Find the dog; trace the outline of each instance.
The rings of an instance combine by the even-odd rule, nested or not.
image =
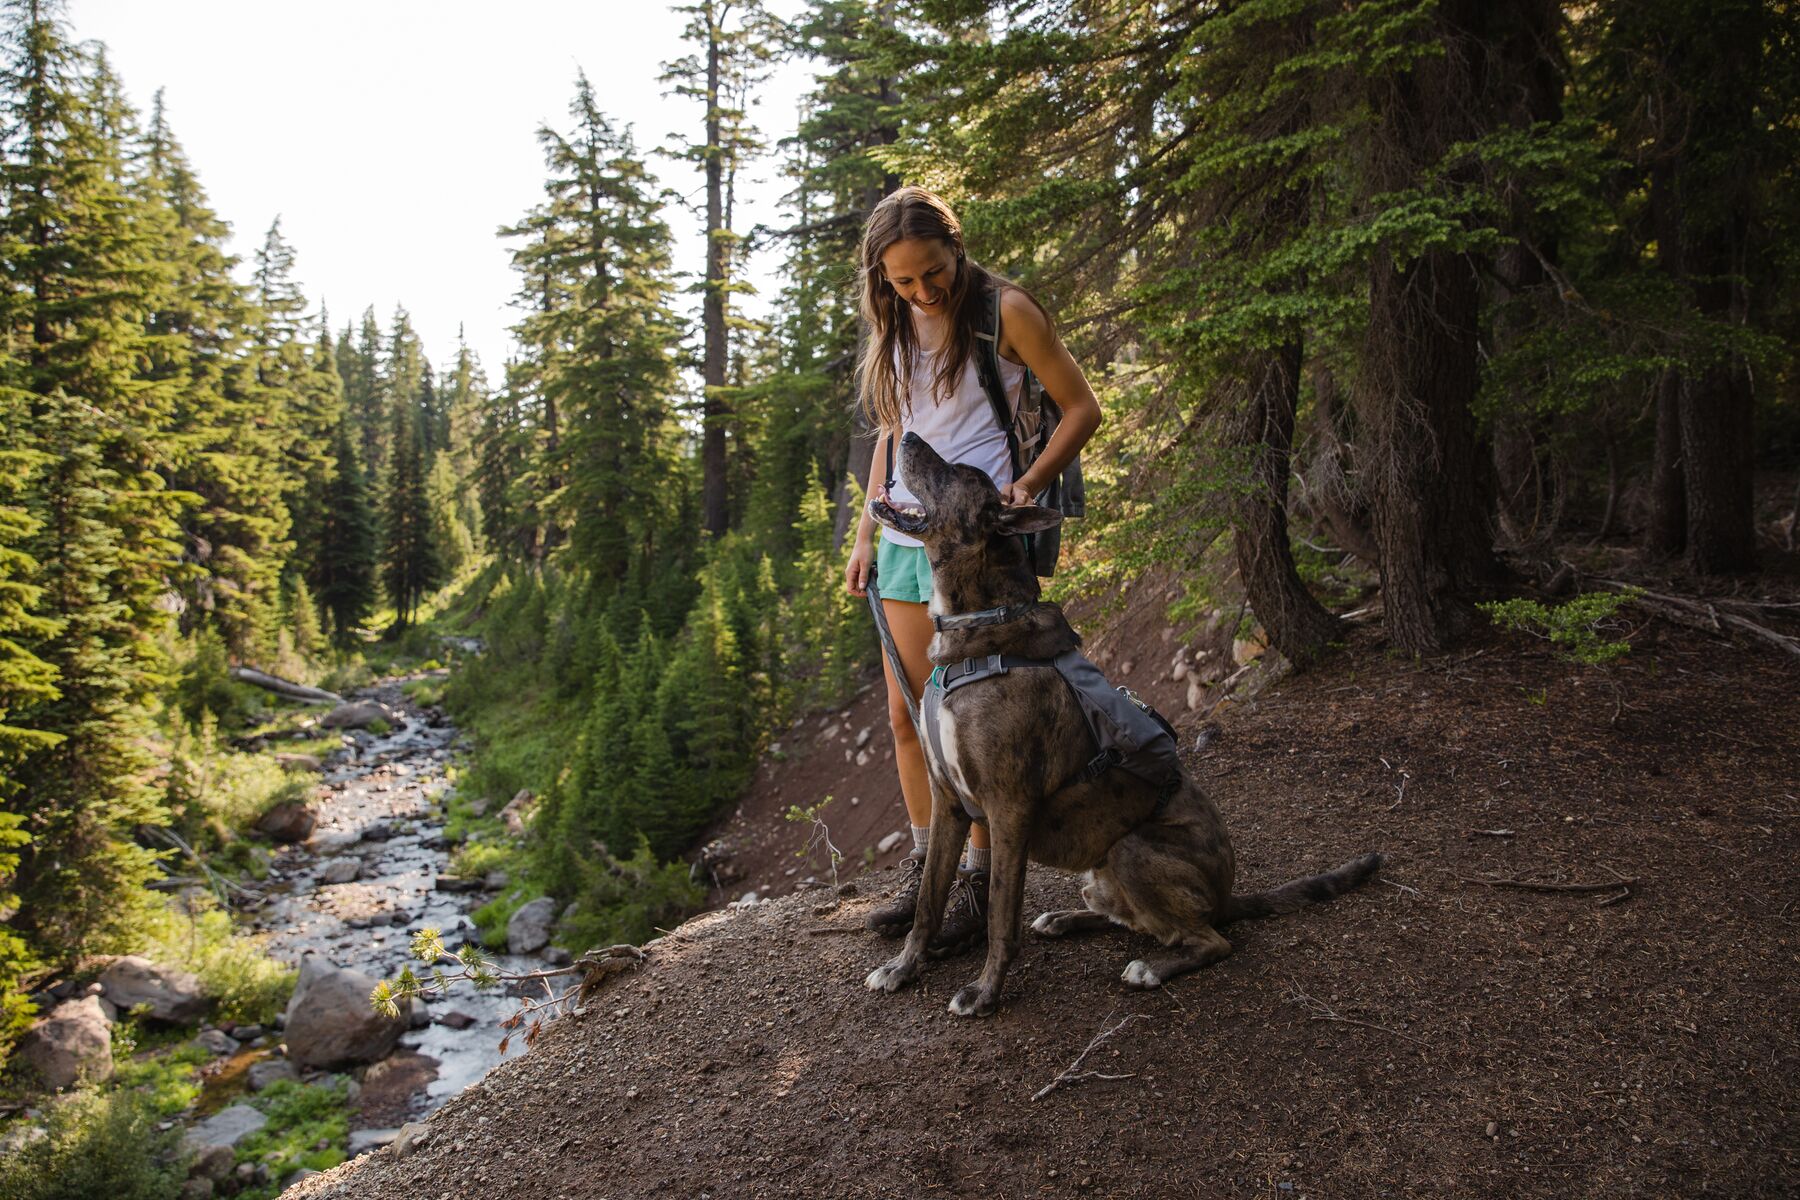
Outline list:
[[[1167,952],[1129,962],[1122,975],[1126,985],[1148,989],[1224,958],[1233,950],[1218,927],[1332,899],[1370,879],[1385,861],[1375,852],[1258,894],[1233,895],[1235,860],[1231,841],[1216,807],[1183,769],[1160,789],[1125,769],[1085,773],[1097,750],[1080,706],[1048,661],[1081,643],[1058,605],[1043,600],[1020,537],[1059,524],[1061,513],[1041,506],[1005,506],[992,480],[978,467],[948,464],[918,435],[901,439],[901,474],[921,505],[899,509],[880,496],[870,502],[878,523],[923,541],[933,570],[932,616],[940,623],[928,652],[937,667],[995,655],[1042,661],[1042,665],[1009,670],[943,696],[936,739],[924,738],[932,795],[931,832],[914,924],[900,953],[867,975],[868,989],[891,993],[919,977],[928,943],[939,927],[974,809],[983,813],[992,839],[987,954],[981,974],[948,1002],[951,1013],[967,1017],[992,1015],[1020,945],[1026,861],[1085,874],[1081,893],[1086,909],[1042,913],[1033,923],[1035,933],[1053,937],[1122,925],[1157,939]],[[979,614],[978,622],[949,620],[960,614]]]

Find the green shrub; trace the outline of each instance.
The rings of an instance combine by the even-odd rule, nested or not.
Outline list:
[[[211,711],[204,711],[194,723],[178,723],[171,736],[170,765],[165,785],[167,805],[174,825],[196,843],[204,839],[214,845],[223,844],[252,827],[262,815],[280,803],[305,800],[317,780],[308,772],[288,771],[274,761],[272,755],[236,752],[220,745]]]
[[[253,689],[230,680],[227,647],[222,637],[211,625],[202,625],[173,652],[178,675],[173,691],[174,705],[191,724],[199,724],[202,712],[211,712],[219,720],[231,724],[241,723],[260,710],[260,695]]]
[[[180,1128],[158,1131],[159,1115],[152,1098],[133,1088],[103,1092],[85,1088],[52,1105],[46,1117],[46,1137],[29,1144],[0,1162],[0,1194],[13,1200],[169,1200],[178,1196],[186,1171],[179,1145]]]
[[[142,1096],[146,1104],[161,1118],[171,1118],[194,1106],[202,1092],[202,1084],[195,1068],[213,1059],[212,1053],[186,1039],[186,1031],[180,1031],[181,1043],[150,1053],[138,1053],[140,1033],[134,1022],[124,1021],[114,1027],[114,1055],[116,1066],[112,1083],[114,1090],[131,1090]]]
[[[190,891],[152,914],[144,924],[141,941],[128,949],[198,975],[206,994],[214,1001],[214,1019],[267,1025],[286,1004],[297,976],[295,971],[264,954],[257,939],[237,933],[230,916],[208,894]]]
[[[640,944],[654,936],[657,929],[671,929],[704,899],[706,889],[693,881],[686,862],[659,863],[647,844],[641,838],[636,851],[629,859],[620,860],[608,855],[585,859],[581,871],[581,886],[574,911],[558,931],[557,942],[578,955],[593,947],[621,943]]]
[[[1498,627],[1525,633],[1549,641],[1563,660],[1586,665],[1603,665],[1630,653],[1625,622],[1616,616],[1620,608],[1642,593],[1637,588],[1619,592],[1590,592],[1551,607],[1523,598],[1477,605]]]

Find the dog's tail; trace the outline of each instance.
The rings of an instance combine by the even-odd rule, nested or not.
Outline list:
[[[1229,897],[1220,924],[1293,912],[1307,905],[1327,902],[1367,882],[1386,862],[1381,853],[1368,853],[1341,864],[1321,874],[1297,878],[1267,891]]]

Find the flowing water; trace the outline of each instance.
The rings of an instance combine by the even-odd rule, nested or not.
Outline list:
[[[318,822],[307,844],[284,847],[275,856],[267,903],[257,910],[253,926],[267,935],[267,952],[295,967],[310,953],[378,979],[393,979],[405,965],[421,966],[408,953],[413,931],[437,927],[452,950],[477,936],[468,913],[492,897],[492,892],[454,893],[435,889],[438,876],[449,874],[449,849],[442,835],[452,784],[446,773],[458,731],[441,717],[428,718],[402,694],[398,680],[387,680],[354,696],[382,701],[401,714],[404,724],[383,735],[351,734],[344,752],[328,759],[315,809]],[[502,1059],[500,1022],[517,1007],[500,989],[479,992],[469,983],[457,983],[448,996],[431,999],[400,1044],[437,1060],[436,1077],[412,1103],[412,1117],[432,1111],[484,1075]],[[322,877],[328,863],[353,860],[359,871],[353,881],[332,883]],[[544,967],[537,959],[498,955],[502,969],[528,971]],[[523,1052],[523,1039],[514,1039],[508,1056]]]

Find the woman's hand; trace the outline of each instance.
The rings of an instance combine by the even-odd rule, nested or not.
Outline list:
[[[856,597],[866,597],[869,574],[874,558],[875,550],[872,540],[858,536],[856,545],[846,567],[845,574],[845,584],[847,593]]]
[[[1001,498],[1004,505],[1009,506],[1031,505],[1035,503],[1035,498],[1038,493],[1028,481],[1028,475],[1001,488]]]

